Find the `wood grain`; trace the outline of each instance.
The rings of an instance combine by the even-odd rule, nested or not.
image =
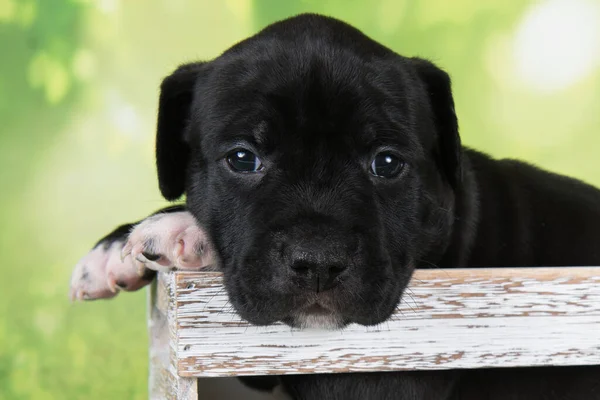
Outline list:
[[[149,399],[154,400],[198,400],[197,385],[197,379],[182,377],[178,374],[176,354],[177,339],[176,322],[176,304],[174,278],[173,274],[160,274],[148,291],[148,327],[150,343],[149,388]]]
[[[168,295],[174,297],[177,312],[171,324],[178,375],[186,377],[201,377],[306,373],[351,372],[557,365],[600,365],[600,267],[572,267],[567,268],[514,268],[419,270],[415,274],[401,304],[391,319],[377,327],[352,325],[342,331],[294,331],[282,324],[265,327],[254,327],[243,321],[232,311],[219,273],[188,273],[160,274],[163,281],[169,276],[173,286]]]

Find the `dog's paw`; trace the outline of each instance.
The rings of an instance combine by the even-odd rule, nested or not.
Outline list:
[[[137,290],[151,282],[156,272],[143,268],[132,259],[121,259],[121,253],[130,232],[135,224],[127,224],[120,227],[99,241],[93,249],[78,262],[71,276],[70,296],[72,300],[91,300],[115,297],[120,290],[132,291]]]
[[[206,234],[197,225],[192,215],[185,211],[169,211],[153,215],[136,224],[123,225],[99,241],[97,245],[76,265],[71,278],[70,296],[72,300],[91,300],[115,297],[120,290],[135,291],[150,283],[153,279],[157,271],[178,269],[189,270],[212,269],[214,262],[212,249],[208,242]]]
[[[151,282],[155,271],[145,271],[140,275],[138,265],[132,260],[121,260],[121,252],[128,235],[125,233],[121,236],[104,238],[86,255],[78,262],[72,274],[70,294],[71,300],[89,300],[111,298],[117,295],[120,290],[132,291],[137,290]]]
[[[177,269],[188,270],[210,269],[214,265],[213,252],[206,234],[202,229],[198,227],[194,218],[189,212],[184,211],[165,214],[156,214],[146,219],[136,226],[130,234],[127,242],[122,250],[121,259],[125,260],[130,259],[141,268],[146,268],[157,271],[165,271]],[[108,274],[112,270],[109,265]]]
[[[98,245],[79,261],[75,267],[71,277],[70,296],[71,300],[88,300],[113,297],[118,293],[110,289],[107,284],[105,275],[106,265],[111,253],[110,248],[105,250],[103,245]]]

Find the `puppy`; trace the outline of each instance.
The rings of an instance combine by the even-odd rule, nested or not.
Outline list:
[[[97,298],[114,296],[119,288],[134,291],[152,279],[148,269],[218,267],[223,272],[225,288],[236,311],[252,324],[265,325],[280,321],[295,327],[341,328],[350,323],[373,325],[384,322],[396,308],[415,268],[600,265],[600,191],[582,182],[548,172],[515,160],[498,160],[461,146],[449,76],[427,60],[402,57],[341,21],[317,15],[302,15],[273,24],[229,49],[214,60],[183,65],[163,81],[160,93],[156,150],[159,187],[165,199],[176,200],[186,193],[186,205],[151,217],[126,234],[134,225],[121,227],[103,240],[76,268],[72,282],[73,298]],[[528,399],[600,399],[600,367],[589,367],[366,374],[336,374],[280,377],[285,389],[296,399],[396,399],[413,400]]]

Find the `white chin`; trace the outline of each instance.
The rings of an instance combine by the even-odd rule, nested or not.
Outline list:
[[[320,313],[314,314],[310,313],[300,313],[294,316],[294,326],[301,329],[313,329],[338,330],[345,325],[341,316],[331,313]]]

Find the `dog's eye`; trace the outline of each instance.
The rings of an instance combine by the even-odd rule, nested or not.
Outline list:
[[[227,157],[227,161],[230,166],[234,171],[247,173],[252,172],[256,172],[262,169],[262,164],[259,158],[253,153],[247,150],[242,149],[238,149],[231,153]]]
[[[371,164],[371,173],[377,177],[388,178],[392,178],[398,175],[402,170],[404,166],[404,162],[394,155],[390,153],[383,152],[376,155]]]

